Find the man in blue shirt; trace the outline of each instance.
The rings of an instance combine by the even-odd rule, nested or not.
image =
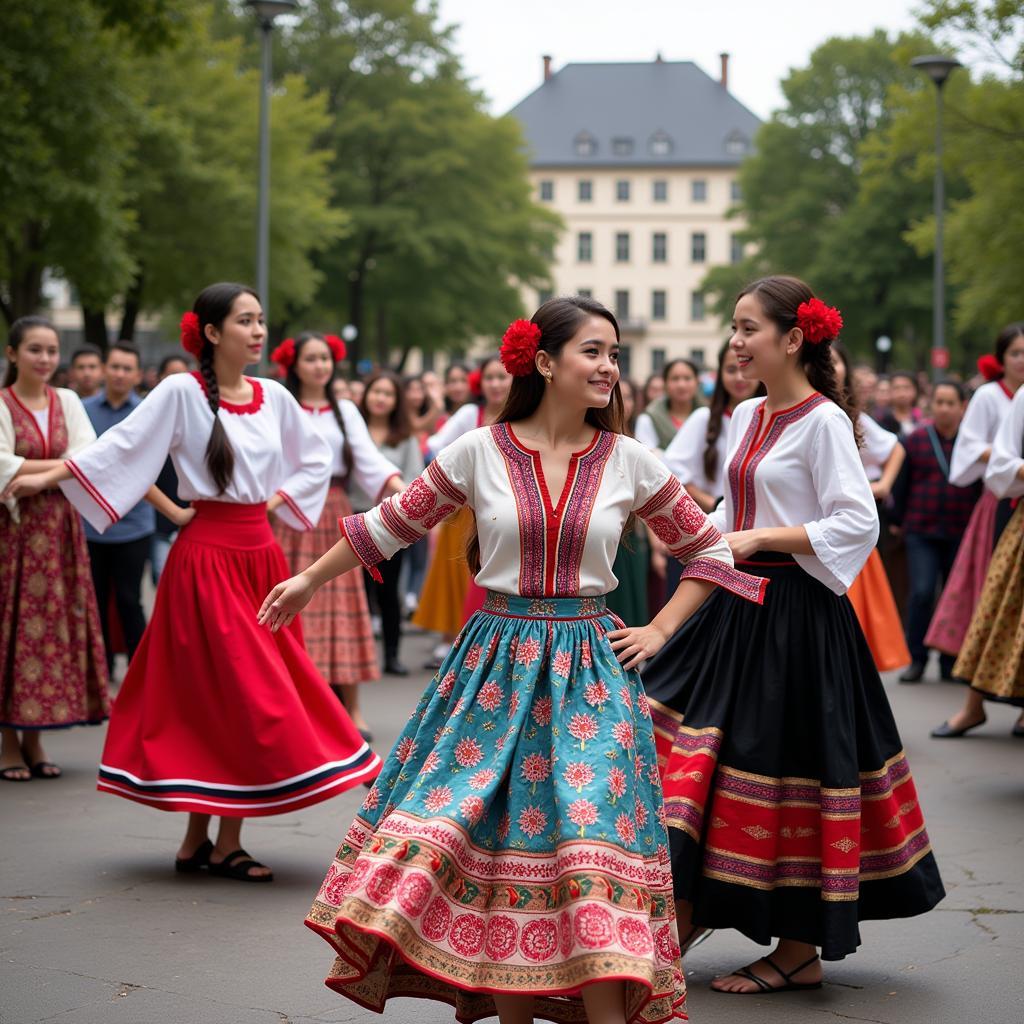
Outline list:
[[[144,632],[146,623],[141,601],[141,583],[155,528],[155,510],[143,500],[101,535],[85,522],[93,578],[107,653],[108,667],[112,669],[113,658],[108,620],[111,590],[123,632],[129,659],[133,656]],[[141,379],[141,361],[139,351],[127,343],[119,342],[109,347],[104,366],[105,385],[102,391],[82,402],[97,434],[101,434],[129,416],[142,400],[134,390]]]

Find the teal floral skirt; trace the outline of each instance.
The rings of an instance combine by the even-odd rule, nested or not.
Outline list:
[[[599,598],[533,599],[490,593],[482,611],[472,616],[416,708],[337,852],[305,923],[328,940],[337,955],[328,986],[378,1013],[392,996],[440,999],[454,1006],[457,1020],[468,1023],[496,1013],[492,994],[535,994],[534,1016],[562,1023],[586,1020],[580,990],[588,983],[613,980],[625,982],[627,1020],[652,1024],[686,1016],[664,817],[649,709],[637,672],[622,670],[604,634],[622,624]]]

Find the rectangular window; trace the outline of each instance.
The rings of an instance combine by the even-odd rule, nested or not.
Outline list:
[[[620,377],[629,378],[631,366],[631,346],[624,344],[619,347],[618,365],[620,373]]]
[[[551,180],[541,180],[539,184],[539,197],[541,201],[550,202],[554,200],[554,182]]]
[[[654,202],[666,202],[668,199],[668,182],[665,180],[655,180],[652,185],[652,198]]]
[[[582,179],[578,181],[578,202],[588,202],[592,201],[593,184],[591,180],[587,179]]]
[[[707,199],[707,181],[704,179],[694,179],[691,184],[691,197],[693,202],[705,202]]]
[[[706,260],[706,234],[702,232],[694,232],[691,237],[691,261],[695,263],[704,263]]]
[[[628,232],[621,232],[616,234],[615,255],[616,262],[629,262],[630,258],[630,236]]]
[[[577,238],[577,258],[578,262],[591,262],[593,258],[592,247],[592,232],[579,232]]]
[[[705,296],[703,292],[699,291],[695,291],[691,293],[691,320],[694,322],[702,322],[705,318]]]
[[[694,363],[700,371],[703,371],[705,364],[705,353],[703,348],[691,348],[689,354],[690,361]]]
[[[658,263],[663,263],[667,261],[667,234],[663,232],[655,232],[652,236],[652,261]]]
[[[616,290],[614,294],[615,304],[615,316],[621,321],[628,321],[630,317],[630,294],[628,290]]]
[[[633,154],[634,148],[634,142],[632,138],[628,137],[617,137],[612,139],[612,151],[615,156],[629,156]]]
[[[733,180],[731,183],[731,200],[734,202],[741,202],[743,197],[741,183],[737,180]]]
[[[591,288],[585,288],[581,287],[576,290],[576,295],[580,297],[591,298],[593,293]]]
[[[665,349],[661,348],[656,348],[651,350],[651,374],[658,374],[662,373],[667,362],[667,353]]]
[[[651,319],[660,321],[667,319],[667,294],[665,290],[652,290]]]
[[[742,262],[744,255],[744,242],[739,234],[733,233],[730,238],[730,263],[735,264]]]
[[[620,202],[627,202],[630,200],[631,182],[627,179],[621,179],[616,181],[616,200]]]
[[[543,304],[552,298],[554,294],[552,290],[548,289],[540,289],[537,293],[537,298],[538,306]]]

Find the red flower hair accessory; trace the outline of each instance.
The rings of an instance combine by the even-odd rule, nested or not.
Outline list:
[[[531,321],[523,319],[514,320],[504,333],[500,350],[500,359],[507,372],[514,376],[526,376],[535,370],[535,358],[541,336],[541,329]]]
[[[291,367],[294,362],[296,354],[294,338],[287,338],[282,343],[277,346],[271,354],[271,360],[279,366],[282,370],[286,371]]]
[[[345,359],[347,352],[347,348],[343,339],[337,335],[329,334],[323,336],[323,339],[330,349],[334,362],[338,363]]]
[[[995,355],[991,354],[985,354],[980,357],[977,362],[977,368],[979,373],[984,377],[987,382],[992,382],[1000,379],[1004,373],[1004,368]]]
[[[474,397],[479,397],[482,392],[482,373],[479,368],[468,373],[467,378],[467,383],[471,393]]]
[[[813,298],[808,301],[800,304],[797,310],[797,325],[802,331],[806,340],[814,345],[835,339],[843,326],[843,320],[838,308],[828,306],[819,299]]]
[[[194,312],[190,311],[183,314],[180,323],[180,337],[182,348],[197,359],[200,358],[204,345],[200,330],[199,318]]]

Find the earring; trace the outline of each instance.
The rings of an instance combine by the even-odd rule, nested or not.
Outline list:
[[[552,383],[553,378],[552,374],[549,372],[544,375],[547,383],[549,384]]]

